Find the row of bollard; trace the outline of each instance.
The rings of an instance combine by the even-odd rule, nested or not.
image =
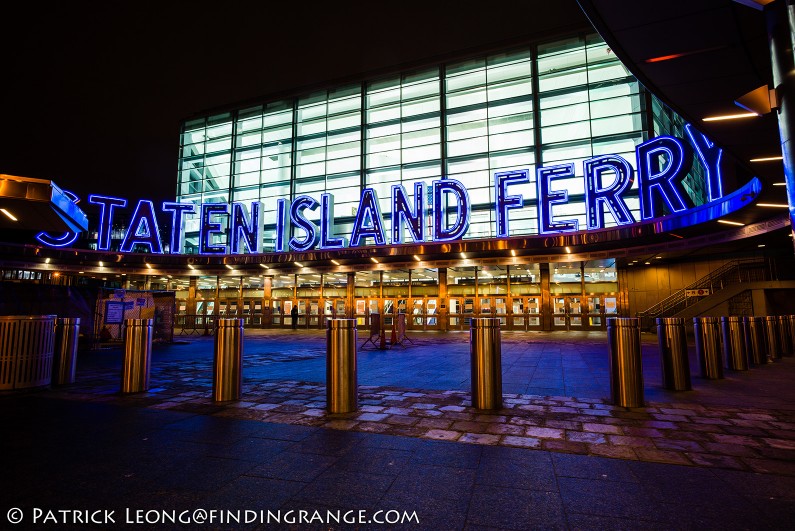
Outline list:
[[[327,323],[326,392],[327,408],[330,413],[348,413],[358,410],[358,386],[356,348],[357,342],[356,319],[329,319]],[[472,389],[472,406],[479,409],[498,409],[502,407],[501,351],[500,322],[498,318],[478,318],[472,320],[470,337]],[[218,319],[215,337],[213,373],[213,401],[240,400],[242,383],[243,319]],[[152,337],[152,319],[127,319],[124,328],[124,353],[122,366],[121,393],[145,392],[149,389]]]
[[[795,355],[795,315],[752,317],[697,317],[693,319],[696,348],[701,377],[705,379],[720,379],[724,377],[724,366],[733,371],[747,371],[752,364],[759,365],[787,356]],[[609,318],[607,327],[610,364],[611,395],[614,403],[624,407],[643,407],[644,401],[640,340],[640,324],[637,318]],[[684,318],[657,318],[658,341],[662,366],[663,387],[670,390],[683,391],[692,389]]]

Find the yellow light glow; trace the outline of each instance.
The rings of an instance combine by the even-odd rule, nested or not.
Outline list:
[[[788,204],[768,203],[757,203],[757,206],[761,207],[776,208],[788,208]]]
[[[294,262],[294,265],[298,267],[304,267],[303,264],[302,264],[298,262]]]
[[[375,264],[379,263],[377,259],[373,257],[370,258],[372,262],[377,263]]]
[[[417,261],[421,261],[421,258],[416,255],[413,255],[413,258]]]
[[[337,266],[341,265],[340,264],[339,262],[333,259],[332,258],[331,263]]]
[[[778,183],[773,183],[773,186],[786,186],[786,183],[784,182],[776,182]]]
[[[18,221],[18,219],[7,210],[3,208],[0,208],[0,212],[1,212],[14,222]]]
[[[727,220],[725,220],[721,219],[716,221],[719,223],[731,225],[738,226],[744,226],[744,224],[743,223]]]
[[[702,121],[706,122],[730,120],[747,118],[754,117],[758,117],[759,115],[755,113],[748,112],[746,113],[739,113],[735,114],[719,115],[708,117],[703,118]]]
[[[750,159],[750,162],[759,162],[778,161],[783,160],[783,156],[773,156],[769,157],[765,157]]]

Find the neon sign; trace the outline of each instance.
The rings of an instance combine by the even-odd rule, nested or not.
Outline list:
[[[406,243],[407,238],[416,243],[425,242],[428,232],[433,242],[455,241],[464,237],[470,225],[471,201],[466,186],[458,180],[443,177],[430,183],[415,182],[412,195],[400,184],[391,186],[391,226],[386,228],[376,189],[363,188],[352,228],[348,234],[335,234],[334,196],[330,193],[320,194],[320,200],[304,194],[293,199],[276,198],[276,210],[274,248],[276,252],[311,250]],[[697,156],[705,171],[708,204],[719,201],[723,196],[720,164],[723,151],[689,125],[684,128],[690,143],[670,135],[658,137],[637,145],[635,169],[623,156],[599,155],[582,161],[586,230],[603,229],[608,214],[619,227],[691,210],[694,206],[682,183]],[[183,252],[186,219],[199,218],[198,250],[201,255],[262,254],[264,230],[263,202],[195,204],[164,201],[160,210],[171,219],[168,252],[175,255]],[[570,203],[568,190],[554,189],[553,181],[576,176],[574,163],[539,166],[536,170],[536,203],[540,235],[580,232],[580,220],[555,216],[555,207]],[[495,233],[498,238],[509,237],[510,213],[526,207],[523,194],[512,192],[510,188],[531,182],[528,169],[495,172],[493,179]],[[154,204],[147,200],[139,200],[136,206],[120,247],[121,252],[130,252],[138,245],[152,253],[164,253]],[[125,199],[92,194],[87,201],[100,206],[97,248],[110,251],[110,235],[115,210],[126,207]],[[637,177],[640,220],[636,220],[626,202],[627,194]],[[36,238],[47,246],[65,246],[75,241],[68,235],[54,236],[43,233]],[[430,197],[429,205],[425,203],[426,191]]]

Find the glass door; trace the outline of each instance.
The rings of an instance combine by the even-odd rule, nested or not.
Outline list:
[[[308,301],[308,326],[312,328],[318,328],[320,324],[319,311],[319,300],[315,300]]]
[[[507,324],[507,299],[503,297],[496,297],[492,300],[494,301],[494,307],[492,313],[492,317],[496,317],[500,319],[500,326],[504,328]]]
[[[528,329],[542,329],[541,314],[541,301],[540,296],[532,296],[526,298],[527,323]]]
[[[556,296],[553,299],[553,329],[567,329],[566,297]]]
[[[464,322],[463,313],[463,299],[457,298],[450,298],[448,301],[448,328],[451,330],[459,330],[463,328],[463,320]]]
[[[411,302],[411,315],[408,328],[418,330],[424,329],[425,315],[425,303],[424,299],[413,299]]]
[[[488,297],[481,297],[479,301],[480,303],[480,317],[491,317],[494,312],[494,310],[492,298]]]
[[[587,323],[588,327],[592,329],[604,329],[605,325],[603,314],[603,305],[601,296],[589,296],[586,298],[588,309],[587,307],[588,312]]]
[[[568,297],[567,296],[569,325],[573,329],[581,329],[583,325],[583,318],[582,297],[576,296]]]
[[[271,300],[271,312],[272,324],[277,327],[283,326],[283,301],[279,300]]]
[[[440,325],[438,314],[439,314],[438,299],[434,298],[428,298],[426,301],[426,314],[425,325],[426,329],[439,329]]]
[[[527,330],[527,317],[525,311],[526,306],[525,303],[525,299],[521,297],[515,297],[511,299],[511,311],[510,324],[509,328],[516,330]]]

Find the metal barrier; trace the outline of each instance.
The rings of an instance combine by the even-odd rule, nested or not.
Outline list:
[[[357,331],[355,319],[328,319],[327,324],[326,391],[327,408],[330,413],[346,413],[356,411],[358,407],[357,358],[356,353]]]
[[[764,318],[767,352],[768,361],[781,358],[779,343],[778,324],[778,319],[774,316],[765,316]]]
[[[153,319],[126,319],[124,323],[124,351],[122,371],[121,393],[134,393],[148,391],[149,383],[153,329]]]
[[[767,363],[767,353],[766,338],[764,320],[762,317],[756,317],[750,316],[745,318],[744,322],[745,328],[745,332],[746,350],[751,363],[759,365]]]
[[[721,317],[721,321],[723,352],[727,367],[732,370],[741,371],[745,371],[749,368],[744,335],[743,318],[736,316],[730,316],[726,317]]]
[[[0,390],[11,390],[45,386],[50,384],[52,377],[52,369],[54,342],[55,315],[45,315],[41,316],[0,316]]]
[[[795,315],[789,315],[785,317],[787,317],[789,321],[790,328],[790,339],[792,346],[792,352],[795,356]]]
[[[614,404],[625,407],[642,407],[644,403],[644,395],[641,352],[640,323],[639,318],[620,318],[612,317],[607,319],[607,335],[610,358],[610,373],[611,395]]]
[[[779,341],[780,353],[784,356],[793,356],[793,345],[790,326],[790,320],[788,316],[777,316],[778,323]]]
[[[658,341],[662,366],[663,387],[670,390],[691,390],[691,379],[688,355],[684,318],[656,318]]]
[[[76,358],[80,324],[80,318],[60,318],[56,320],[55,331],[55,337],[53,362],[52,385],[58,385],[70,384],[75,382]]]
[[[478,409],[490,410],[502,408],[501,336],[500,323],[500,318],[472,318],[470,322],[470,349],[472,406]]]
[[[721,344],[719,321],[717,317],[693,317],[696,349],[699,360],[701,377],[707,379],[721,379],[724,377],[723,372],[723,364],[721,360]]]
[[[244,320],[239,318],[224,318],[216,320],[216,328],[214,346],[213,385],[213,401],[217,402],[235,400],[239,400],[241,396],[242,382],[242,362],[244,327]]]

